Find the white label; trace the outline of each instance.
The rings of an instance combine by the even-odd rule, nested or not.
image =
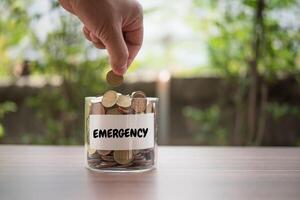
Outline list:
[[[148,114],[124,115],[89,115],[89,130],[90,148],[94,149],[105,150],[124,150],[139,149],[154,148],[154,113],[146,113]]]

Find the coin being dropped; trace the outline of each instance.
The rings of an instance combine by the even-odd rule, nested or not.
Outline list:
[[[109,84],[114,87],[120,86],[122,84],[124,80],[123,76],[122,76],[115,74],[112,70],[108,72],[106,76],[106,79]]]
[[[103,106],[100,102],[96,103],[92,103],[90,109],[90,114],[98,115],[102,115],[105,114],[105,110]]]
[[[117,105],[124,108],[127,108],[131,106],[131,98],[127,95],[120,95],[117,102]]]
[[[104,155],[105,156],[110,154],[112,152],[109,150],[97,150],[97,153],[101,155]]]
[[[109,108],[115,105],[118,99],[118,95],[117,92],[113,91],[114,90],[110,90],[106,92],[103,96],[102,101],[102,105],[107,108]]]
[[[124,164],[128,164],[133,161],[134,157],[133,151],[129,150],[117,150],[119,151],[114,151],[114,160],[118,163],[124,165]]]

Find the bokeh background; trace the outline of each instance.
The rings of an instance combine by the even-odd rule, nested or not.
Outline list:
[[[160,100],[160,123],[159,144],[176,145],[253,145],[296,146],[300,144],[300,0],[201,0],[139,0],[144,8],[145,37],[142,49],[125,77],[126,83],[116,90],[123,93],[130,93],[136,90],[142,90],[149,96],[158,96]],[[55,0],[0,0],[0,143],[19,144],[40,144],[63,145],[83,144],[83,111],[84,97],[100,95],[109,88],[105,81],[105,74],[109,69],[106,51],[96,49],[85,39],[81,31],[82,26],[77,18],[64,11]]]

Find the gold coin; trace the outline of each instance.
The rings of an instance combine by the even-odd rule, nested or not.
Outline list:
[[[97,150],[97,153],[101,155],[104,155],[105,156],[110,154],[111,152],[111,150]]]
[[[127,168],[133,165],[133,162],[132,162],[128,164],[124,164],[117,166],[114,167],[121,169],[122,168],[124,168],[122,169]]]
[[[114,162],[114,159],[112,155],[102,155],[100,156],[101,160],[105,161]]]
[[[144,92],[140,91],[136,91],[132,93],[131,96],[133,98],[146,98],[146,94]]]
[[[132,101],[131,106],[133,110],[137,113],[143,113],[145,111],[147,104],[147,99],[145,98],[136,98],[132,99]]]
[[[118,163],[124,165],[124,164],[128,164],[133,161],[134,157],[134,155],[132,150],[117,150],[119,151],[114,151],[114,160]]]
[[[106,76],[106,79],[109,84],[114,87],[120,86],[122,84],[124,80],[123,76],[122,76],[115,74],[112,70],[108,72]]]
[[[121,107],[126,108],[131,106],[131,98],[127,95],[120,95],[116,104]]]
[[[98,115],[102,115],[105,114],[105,109],[101,103],[100,102],[98,103],[92,103],[90,109],[90,114]]]
[[[88,148],[88,151],[89,155],[92,155],[96,153],[96,150],[94,149]]]
[[[132,108],[128,108],[118,107],[119,111],[123,114],[133,114],[134,112]]]
[[[102,162],[97,166],[100,168],[106,168],[113,167],[118,164],[115,162],[104,161]]]
[[[140,151],[138,150],[133,150],[133,154],[136,155],[140,153]]]
[[[123,113],[117,108],[109,108],[106,112],[107,115],[120,115]]]
[[[113,91],[114,90],[110,90],[106,92],[103,96],[102,101],[102,105],[107,108],[109,108],[115,105],[118,99],[118,95],[117,92]]]

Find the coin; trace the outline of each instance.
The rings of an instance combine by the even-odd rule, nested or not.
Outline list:
[[[97,150],[97,153],[101,155],[107,155],[111,153],[111,150]]]
[[[143,113],[145,111],[147,104],[147,99],[145,98],[134,98],[136,99],[132,99],[132,101],[131,106],[133,110],[137,113]]]
[[[146,161],[134,161],[134,164],[141,167],[142,166],[149,166],[154,164],[153,161],[149,161],[145,160]]]
[[[140,91],[136,91],[132,93],[131,96],[133,98],[146,98],[146,94],[144,92]]]
[[[114,87],[120,86],[122,84],[124,80],[123,76],[122,76],[115,74],[112,70],[108,72],[106,76],[106,79],[109,84]]]
[[[98,166],[100,168],[112,167],[117,165],[117,163],[115,162],[106,161],[102,161]]]
[[[88,161],[88,165],[92,167],[93,167],[101,162],[101,160],[96,158],[89,158]]]
[[[150,152],[143,155],[145,156],[146,160],[152,160],[153,154],[154,153]]]
[[[105,114],[105,110],[102,104],[100,103],[102,102],[97,102],[99,103],[92,103],[90,108],[90,112],[91,116],[93,114],[99,114],[97,115]]]
[[[102,101],[102,105],[107,108],[109,108],[115,105],[118,99],[118,95],[117,92],[113,91],[114,90],[110,90],[106,92],[103,96]]]
[[[94,149],[89,148],[88,151],[90,155],[97,153],[96,152],[96,150]]]
[[[114,161],[114,159],[112,155],[101,155],[100,158],[105,161]]]
[[[140,151],[138,150],[133,150],[134,155],[136,155],[140,153]]]
[[[132,99],[131,106],[136,113],[143,113],[145,110],[147,106],[147,101],[145,93],[141,91],[136,91],[131,94]]]
[[[151,102],[149,102],[146,108],[146,113],[152,113],[153,111],[153,103]]]
[[[99,158],[99,154],[97,154],[95,149],[92,149],[88,147],[88,157],[92,159],[98,159]]]
[[[117,104],[117,105],[121,107],[126,108],[131,106],[131,98],[127,95],[121,95],[118,97]]]
[[[134,92],[130,95],[123,95],[112,90],[108,90],[102,97],[98,97],[89,99],[89,103],[87,109],[87,114],[96,114],[119,115],[135,114],[144,113],[152,113],[157,114],[155,110],[155,102],[148,100],[145,93],[141,91]],[[129,170],[149,168],[149,166],[154,165],[155,158],[154,149],[152,148],[147,149],[131,150],[100,150],[90,149],[88,144],[87,153],[87,158],[88,164],[91,168],[98,169],[104,169]],[[89,117],[88,116],[86,124],[90,124],[88,122]],[[154,126],[157,127],[155,122]]]
[[[117,108],[111,108],[107,110],[106,114],[109,115],[120,115],[123,113]]]
[[[116,166],[116,168],[127,168],[133,165],[133,162],[131,162],[131,163],[119,165],[120,166]]]
[[[128,164],[133,161],[134,158],[133,151],[129,150],[116,150],[118,151],[114,151],[114,160],[118,163],[123,165]]]
[[[142,154],[138,154],[136,155],[135,156],[135,160],[134,158],[135,162],[137,160],[146,160],[146,159]]]
[[[134,111],[130,108],[117,107],[119,108],[117,109],[121,112],[119,113],[126,114],[132,114]]]

